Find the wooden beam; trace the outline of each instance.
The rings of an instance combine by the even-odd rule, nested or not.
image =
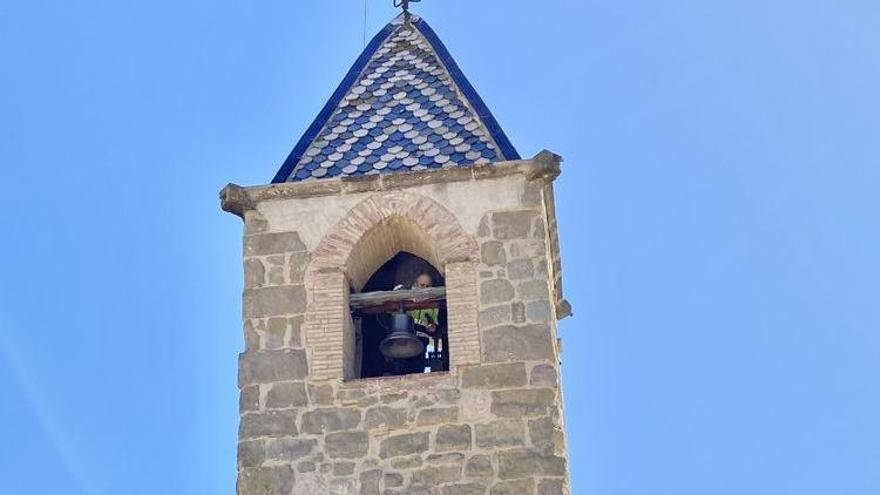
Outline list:
[[[388,291],[378,291],[366,293],[358,293],[350,295],[350,307],[352,310],[378,307],[387,308],[389,307],[396,308],[402,301],[407,309],[412,309],[418,306],[422,306],[429,303],[434,303],[446,298],[446,287],[431,287],[431,288]]]

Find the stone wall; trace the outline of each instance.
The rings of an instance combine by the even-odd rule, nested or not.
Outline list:
[[[373,203],[385,213],[362,208],[370,194],[343,200],[349,209],[338,211],[338,197],[323,198],[338,216],[307,226],[308,234],[292,226],[290,215],[304,199],[273,200],[243,213],[245,220],[244,261],[245,277],[244,312],[246,348],[240,357],[241,416],[238,463],[240,495],[313,494],[563,495],[569,494],[553,297],[554,271],[542,181],[516,177],[481,183],[482,197],[464,201],[459,183],[409,188],[389,214],[386,199]],[[409,200],[419,213],[406,217],[424,232],[435,232],[435,260],[446,275],[453,369],[448,373],[353,380],[350,321],[346,304],[349,282],[345,262],[355,256],[372,259],[354,251],[359,239],[387,214],[403,216]],[[347,247],[338,242],[340,224],[355,225]],[[434,204],[443,204],[444,221],[430,218]],[[314,208],[322,198],[311,197],[305,207]],[[327,252],[338,260],[328,264]]]

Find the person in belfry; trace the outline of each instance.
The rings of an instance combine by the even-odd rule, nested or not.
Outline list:
[[[423,309],[414,309],[407,312],[413,319],[415,324],[423,327],[427,335],[424,334],[419,336],[425,340],[429,339],[437,332],[438,326],[439,309],[435,308],[425,308]],[[413,289],[422,289],[432,287],[433,280],[430,274],[426,272],[421,272],[414,281],[411,287]],[[420,332],[421,328],[417,326],[417,336]]]

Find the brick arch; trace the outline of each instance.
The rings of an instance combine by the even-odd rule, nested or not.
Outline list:
[[[354,286],[357,291],[380,265],[399,251],[408,249],[432,263],[446,277],[448,318],[452,368],[480,363],[481,349],[477,320],[476,264],[480,255],[476,241],[462,229],[454,215],[439,203],[425,196],[404,192],[388,192],[375,194],[354,206],[324,237],[313,251],[306,279],[309,296],[303,327],[308,346],[311,379],[351,379],[358,375],[356,337],[348,306],[349,287]]]
[[[446,208],[432,199],[422,195],[398,191],[376,194],[355,205],[324,237],[313,252],[309,270],[313,275],[325,271],[342,269],[349,277],[354,287],[359,290],[374,270],[401,250],[410,251],[432,263],[441,272],[448,263],[478,259],[478,249],[475,240],[463,230],[455,216]]]

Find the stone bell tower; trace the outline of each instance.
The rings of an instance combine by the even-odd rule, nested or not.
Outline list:
[[[416,15],[401,15],[375,36],[269,184],[247,187],[230,184],[221,192],[222,208],[244,219],[244,281],[243,312],[246,347],[239,360],[240,414],[237,493],[241,495],[339,494],[556,495],[569,494],[556,321],[571,313],[563,295],[552,183],[560,172],[560,157],[546,151],[523,160],[429,25]],[[396,306],[438,309],[437,329],[447,340],[432,347],[438,364],[403,375],[368,344],[384,337],[377,323]],[[391,290],[396,280],[377,276],[403,254],[431,268],[437,287]]]

